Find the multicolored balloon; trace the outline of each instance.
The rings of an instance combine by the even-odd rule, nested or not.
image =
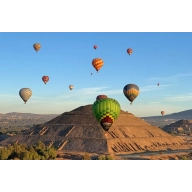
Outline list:
[[[128,47],[127,52],[129,55],[129,57],[132,53],[133,51],[130,47],[129,49]]]
[[[25,104],[26,104],[26,103],[31,96],[32,96],[32,92],[31,89],[27,88],[22,88],[19,92],[20,97],[21,97]]]
[[[37,53],[40,49],[41,47],[42,46],[38,43],[35,43],[33,46],[33,47]]]
[[[107,131],[109,130],[113,123],[118,117],[120,113],[121,107],[120,109],[120,104],[115,100],[111,98],[103,98],[105,99],[100,99],[95,101],[92,106],[92,110],[93,114],[104,130]]]
[[[96,70],[98,72],[104,64],[104,61],[103,60],[99,58],[96,58],[92,60],[92,64],[93,66]]]
[[[96,50],[97,49],[97,45],[94,45],[94,49]]]
[[[96,98],[96,100],[100,100],[105,98],[109,98],[105,95],[98,95]]]
[[[72,85],[70,85],[69,88],[71,90],[75,87]]]
[[[123,92],[125,96],[131,103],[129,104],[133,104],[132,103],[136,98],[139,94],[140,90],[139,92],[139,87],[137,85],[133,84],[128,84],[124,87]]]
[[[48,76],[44,76],[43,75],[42,80],[45,84],[49,81],[49,77]]]

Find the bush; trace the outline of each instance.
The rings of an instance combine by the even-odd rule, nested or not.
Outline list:
[[[114,160],[112,156],[108,155],[101,155],[103,156],[99,156],[98,160]]]
[[[56,157],[56,150],[53,148],[49,148],[44,145],[44,143],[40,142],[33,146],[28,147],[24,144],[16,144],[9,146],[5,148],[0,149],[0,160],[14,160],[18,159],[23,160],[48,160],[55,159]]]
[[[189,157],[185,155],[181,156],[180,155],[179,160],[191,160],[190,157]]]
[[[90,155],[86,153],[83,158],[83,160],[91,160],[90,156],[88,156]]]

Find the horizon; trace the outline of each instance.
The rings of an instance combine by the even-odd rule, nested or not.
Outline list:
[[[85,107],[86,105],[82,106],[80,106],[69,111],[66,111],[60,114],[56,114],[44,113],[27,113],[27,112],[24,114],[28,114],[43,115],[60,115],[66,112],[69,112],[76,109],[80,107]],[[162,116],[171,115],[177,113],[179,113],[192,110],[192,109],[188,109],[188,110],[181,111],[177,111],[173,113],[169,114],[166,114]],[[163,115],[156,115],[154,116],[138,116],[139,118],[152,117],[156,117],[161,116]],[[11,113],[24,113],[22,112],[17,112],[13,111],[15,112],[1,113],[0,114],[1,114],[5,115]],[[127,111],[122,110],[125,112]],[[87,104],[90,105],[92,104]],[[134,113],[133,115],[135,116]],[[128,112],[129,114],[129,111]]]
[[[93,104],[98,94],[103,94],[115,99],[119,102],[122,110],[127,111],[139,117],[156,116],[161,116],[160,112],[163,110],[167,114],[174,113],[180,111],[190,110],[192,103],[192,91],[188,88],[188,84],[192,79],[192,68],[191,64],[192,58],[192,33],[168,32],[136,32],[90,32],[75,32],[71,33],[67,32],[54,33],[50,32],[6,33],[0,33],[2,41],[0,62],[2,63],[0,74],[1,81],[5,83],[1,89],[0,100],[1,109],[0,113],[8,113],[11,111],[17,111],[23,113],[46,114],[60,114],[64,112],[70,111],[80,106],[84,106],[88,103]],[[140,90],[138,97],[134,100],[132,106],[123,93],[123,87],[129,83],[133,83],[139,86]],[[25,105],[19,94],[20,88],[30,88],[32,91],[32,95]],[[91,63],[93,58],[103,58],[104,64],[97,74]],[[33,48],[33,43],[41,43],[41,48],[37,53]],[[43,75],[48,75],[50,79],[46,86],[41,79]],[[126,53],[127,48],[132,48],[134,52],[130,56]],[[75,86],[73,90],[68,90],[71,84]],[[95,45],[99,46],[96,50],[92,48]],[[156,85],[160,82],[160,86]]]

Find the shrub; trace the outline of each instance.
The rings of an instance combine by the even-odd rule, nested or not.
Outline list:
[[[105,155],[101,155],[103,156],[99,156],[98,160],[114,160],[112,156],[108,155],[107,156]]]
[[[86,153],[83,158],[83,160],[91,160],[90,156],[88,156],[90,155]]]
[[[3,160],[14,160],[18,159],[23,160],[46,160],[55,159],[56,157],[56,150],[53,148],[49,148],[44,145],[44,143],[40,142],[38,144],[33,146],[27,147],[26,145],[22,144],[16,144],[0,149],[0,159]]]

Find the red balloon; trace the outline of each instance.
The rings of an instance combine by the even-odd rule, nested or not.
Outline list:
[[[95,51],[97,48],[97,46],[95,44],[94,47]]]
[[[42,80],[45,84],[49,81],[49,77],[48,76],[44,76],[43,75]]]
[[[128,54],[131,55],[133,51],[131,48],[128,48],[127,51]]]

